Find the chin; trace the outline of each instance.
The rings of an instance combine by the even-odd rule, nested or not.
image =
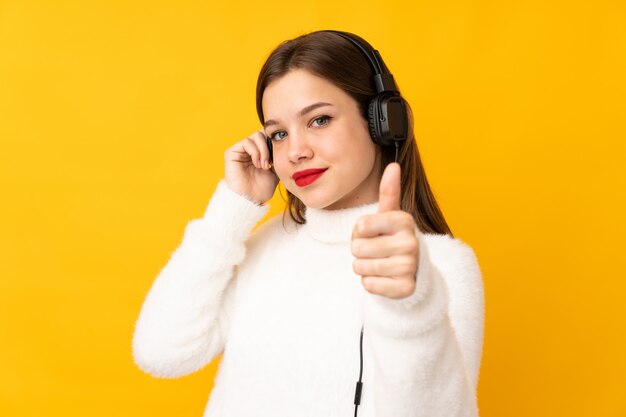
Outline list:
[[[304,204],[308,207],[318,209],[329,209],[329,207],[333,205],[332,201],[331,203],[309,204]]]
[[[300,198],[302,197],[296,195],[303,203],[307,208],[321,209],[325,209],[333,204],[333,201],[328,201],[316,199],[308,198]]]

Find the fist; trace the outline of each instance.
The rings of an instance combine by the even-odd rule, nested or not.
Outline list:
[[[416,234],[417,227],[412,215],[400,209],[401,190],[400,185],[400,166],[396,163],[391,163],[386,167],[381,180],[379,191],[379,208],[377,213],[361,217],[356,223],[352,233],[351,250],[354,257],[353,268],[355,273],[361,276],[362,285],[370,293],[394,299],[400,299],[410,296],[415,291],[419,254],[419,240]]]

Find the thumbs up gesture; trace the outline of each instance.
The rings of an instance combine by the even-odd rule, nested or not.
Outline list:
[[[352,233],[351,251],[356,258],[353,263],[354,272],[361,276],[362,284],[368,292],[394,299],[406,298],[415,291],[419,254],[419,240],[416,234],[416,224],[411,214],[401,210],[400,206],[401,192],[400,166],[396,163],[390,163],[386,168],[381,178],[379,193],[379,208],[377,213],[361,217],[357,222]]]

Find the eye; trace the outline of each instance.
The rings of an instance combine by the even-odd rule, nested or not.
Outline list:
[[[272,141],[280,141],[285,138],[286,134],[286,132],[284,131],[278,131],[273,133],[269,136]],[[284,134],[282,137],[281,134]]]
[[[318,117],[313,120],[314,123],[318,121],[317,126],[322,126],[327,125],[330,119],[332,119],[333,118],[327,115],[323,115],[323,116]]]

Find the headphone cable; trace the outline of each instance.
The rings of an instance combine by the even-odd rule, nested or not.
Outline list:
[[[357,417],[358,406],[360,403],[362,387],[363,359],[363,327],[362,325],[360,336],[360,366],[359,379],[356,386],[355,397],[354,401],[355,407],[355,417]]]
[[[394,141],[395,147],[395,162],[398,162],[399,144],[399,142],[398,141]]]

